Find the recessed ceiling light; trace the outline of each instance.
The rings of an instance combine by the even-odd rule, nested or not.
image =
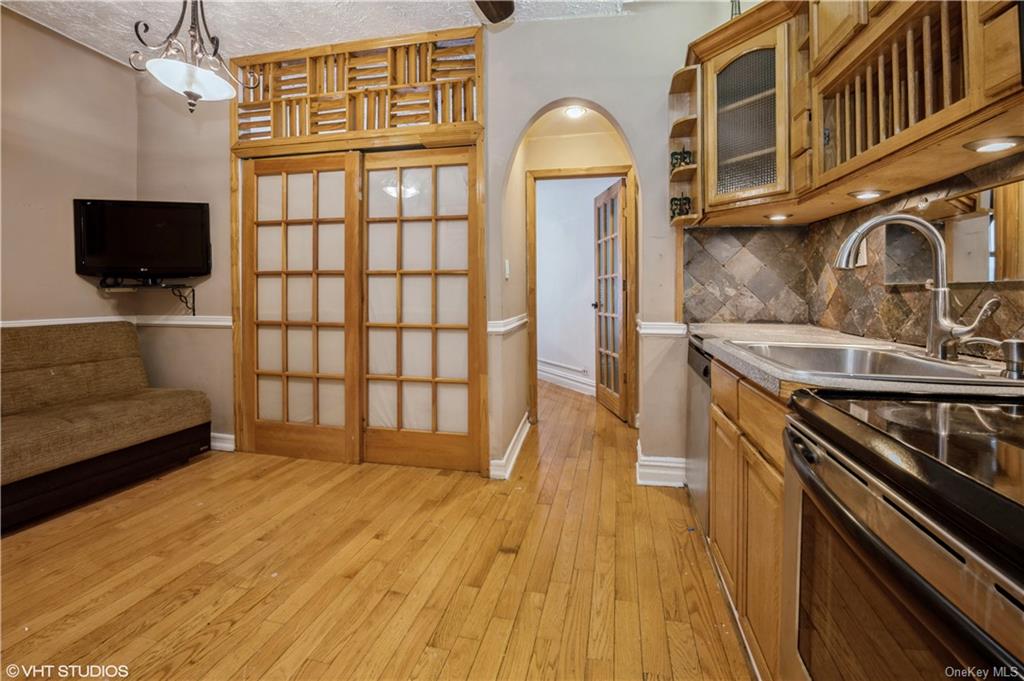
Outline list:
[[[774,214],[770,215],[765,216],[768,220],[778,222],[783,221],[792,216],[792,214]]]
[[[889,192],[883,190],[867,189],[848,193],[848,195],[859,200],[871,200],[879,198]]]
[[[1006,137],[988,138],[970,142],[963,145],[967,149],[981,153],[996,153],[1008,150],[1018,146],[1024,142],[1024,137],[1018,136],[1010,136]]]
[[[577,105],[572,105],[565,108],[564,112],[566,116],[572,119],[578,119],[582,117],[587,111],[585,107]]]

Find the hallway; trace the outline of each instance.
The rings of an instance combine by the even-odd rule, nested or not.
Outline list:
[[[540,424],[530,432],[511,481],[489,481],[472,474],[372,464],[358,466],[249,454],[210,454],[191,465],[3,539],[3,658],[8,664],[127,664],[132,679],[322,678],[339,679],[469,678],[474,679],[748,679],[749,672],[707,556],[681,490],[635,486],[635,433],[588,397],[547,383],[540,383]]]

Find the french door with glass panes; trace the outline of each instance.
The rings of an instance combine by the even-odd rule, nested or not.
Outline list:
[[[360,461],[360,400],[361,358],[359,322],[362,281],[359,208],[360,154],[343,153],[246,161],[243,167],[241,333],[242,342],[240,448],[297,457],[350,462]]]
[[[622,236],[625,225],[626,181],[622,178],[595,199],[595,301],[597,400],[621,419],[626,419],[624,397],[626,368],[623,325],[624,315]]]
[[[481,429],[480,343],[484,323],[477,257],[479,236],[476,229],[474,156],[472,149],[455,149],[375,153],[364,156],[364,266],[365,387],[366,421],[364,459],[368,461],[478,471],[480,460],[476,439]]]

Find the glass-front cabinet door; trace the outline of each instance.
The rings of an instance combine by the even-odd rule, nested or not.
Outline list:
[[[787,46],[787,25],[783,24],[766,31],[707,62],[704,67],[706,125],[705,135],[709,171],[705,174],[707,203],[712,206],[786,192],[789,188],[789,124]]]

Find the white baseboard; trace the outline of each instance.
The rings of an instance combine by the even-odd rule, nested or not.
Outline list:
[[[591,396],[596,395],[596,383],[594,379],[588,376],[581,370],[574,370],[570,367],[538,358],[538,365],[537,370],[539,379]]]
[[[520,328],[528,323],[528,318],[526,312],[507,319],[488,321],[487,325],[488,335],[507,335]]]
[[[637,448],[636,481],[638,485],[650,486],[673,487],[681,488],[685,486],[685,462],[683,458],[671,457],[647,456],[643,454],[640,442],[638,439]]]
[[[528,418],[529,414],[525,413],[513,437],[506,450],[502,459],[490,461],[490,478],[495,479],[506,480],[510,478],[513,472],[514,467],[521,449],[531,425]]]
[[[235,452],[235,436],[231,433],[222,433],[212,432],[210,445],[212,450],[231,452]]]

